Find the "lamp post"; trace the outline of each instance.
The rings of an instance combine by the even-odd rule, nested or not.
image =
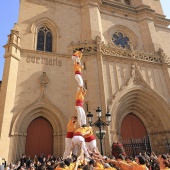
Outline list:
[[[96,133],[97,136],[100,141],[101,156],[102,155],[103,155],[102,143],[102,139],[104,138],[106,131],[102,131],[102,127],[107,126],[109,126],[111,121],[111,115],[108,111],[105,115],[106,116],[102,116],[101,110],[102,111],[100,107],[98,107],[96,111],[98,120],[96,122],[92,123],[93,114],[90,112],[87,114],[88,121],[90,125],[91,126],[95,126],[99,128],[99,133]],[[104,117],[106,118],[106,122],[105,122],[100,118],[103,118]]]

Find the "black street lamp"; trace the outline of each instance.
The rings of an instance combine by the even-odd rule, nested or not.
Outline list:
[[[102,116],[101,110],[102,111],[100,107],[98,107],[96,111],[98,120],[92,124],[92,119],[93,115],[90,111],[87,115],[88,121],[90,125],[91,126],[95,126],[99,128],[99,133],[96,133],[97,136],[100,141],[101,156],[102,155],[103,155],[102,143],[102,139],[103,139],[106,133],[106,131],[103,131],[101,128],[105,126],[109,126],[111,121],[111,115],[108,111],[105,115],[106,116]],[[106,118],[106,122],[105,122],[100,118],[104,117]]]

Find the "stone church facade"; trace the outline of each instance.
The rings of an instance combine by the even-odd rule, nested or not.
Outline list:
[[[138,117],[143,124],[150,138],[152,149],[158,153],[165,152],[164,141],[170,137],[170,50],[169,46],[170,42],[170,30],[168,26],[170,22],[164,15],[159,0],[40,0],[21,0],[20,5],[19,18],[13,29],[8,37],[8,41],[5,47],[5,61],[3,77],[0,92],[0,152],[2,157],[9,161],[15,162],[20,158],[23,153],[29,153],[28,143],[28,130],[32,123],[39,118],[47,119],[52,129],[52,139],[51,154],[58,155],[62,155],[64,150],[64,143],[67,123],[75,111],[74,107],[75,103],[76,82],[74,78],[73,67],[73,62],[71,56],[74,50],[82,47],[85,49],[83,55],[83,63],[85,67],[83,71],[83,77],[88,91],[85,100],[85,110],[94,113],[96,108],[100,106],[104,115],[108,110],[112,116],[112,120],[110,126],[106,128],[107,132],[103,142],[104,154],[110,155],[110,150],[111,144],[115,141],[119,141],[122,137],[122,133],[121,129],[124,118],[131,112]],[[34,131],[31,131],[29,135],[33,138],[37,136],[31,136]],[[46,141],[43,137],[40,142]],[[46,133],[45,129],[41,134]]]

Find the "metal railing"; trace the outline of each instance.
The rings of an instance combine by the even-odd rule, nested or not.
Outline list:
[[[146,152],[147,154],[148,152],[151,153],[152,149],[151,150],[150,139],[148,135],[144,137],[139,139],[135,139],[121,140],[120,143],[122,143],[123,147],[124,148],[126,153],[129,156],[131,156],[136,157],[134,156],[140,154],[138,153],[142,153],[142,154]]]

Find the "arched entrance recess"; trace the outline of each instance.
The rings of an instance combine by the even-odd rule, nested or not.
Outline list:
[[[51,104],[43,102],[40,99],[40,102],[35,103],[29,106],[19,113],[17,117],[15,118],[11,128],[11,145],[13,145],[9,158],[10,161],[15,162],[20,159],[22,154],[25,153],[26,145],[27,130],[30,124],[37,118],[42,117],[49,121],[53,129],[53,154],[56,155],[62,155],[64,150],[64,146],[63,144],[65,139],[66,125],[65,127],[66,123],[67,120],[65,116],[61,111]]]
[[[46,119],[42,117],[38,117],[32,121],[28,127],[27,131],[26,144],[26,155],[29,155],[33,159],[35,155],[39,155],[42,154],[46,156],[49,154],[53,155],[53,129],[49,121]]]
[[[121,137],[123,140],[130,139],[142,138],[147,135],[146,129],[143,123],[137,116],[132,113],[128,113],[130,114],[126,115],[122,122],[121,127]]]
[[[111,131],[110,140],[111,144],[112,142],[121,140],[121,125],[124,118],[130,113],[134,113],[143,123],[146,128],[148,135],[149,133],[152,149],[155,150],[157,149],[158,152],[162,152],[162,149],[159,144],[159,140],[161,142],[165,137],[162,132],[166,132],[169,126],[168,122],[170,118],[169,113],[168,106],[165,100],[155,92],[153,90],[142,87],[135,86],[131,85],[131,87],[124,88],[122,91],[118,92],[113,100],[110,109],[111,114],[112,112],[112,121],[110,127]]]

